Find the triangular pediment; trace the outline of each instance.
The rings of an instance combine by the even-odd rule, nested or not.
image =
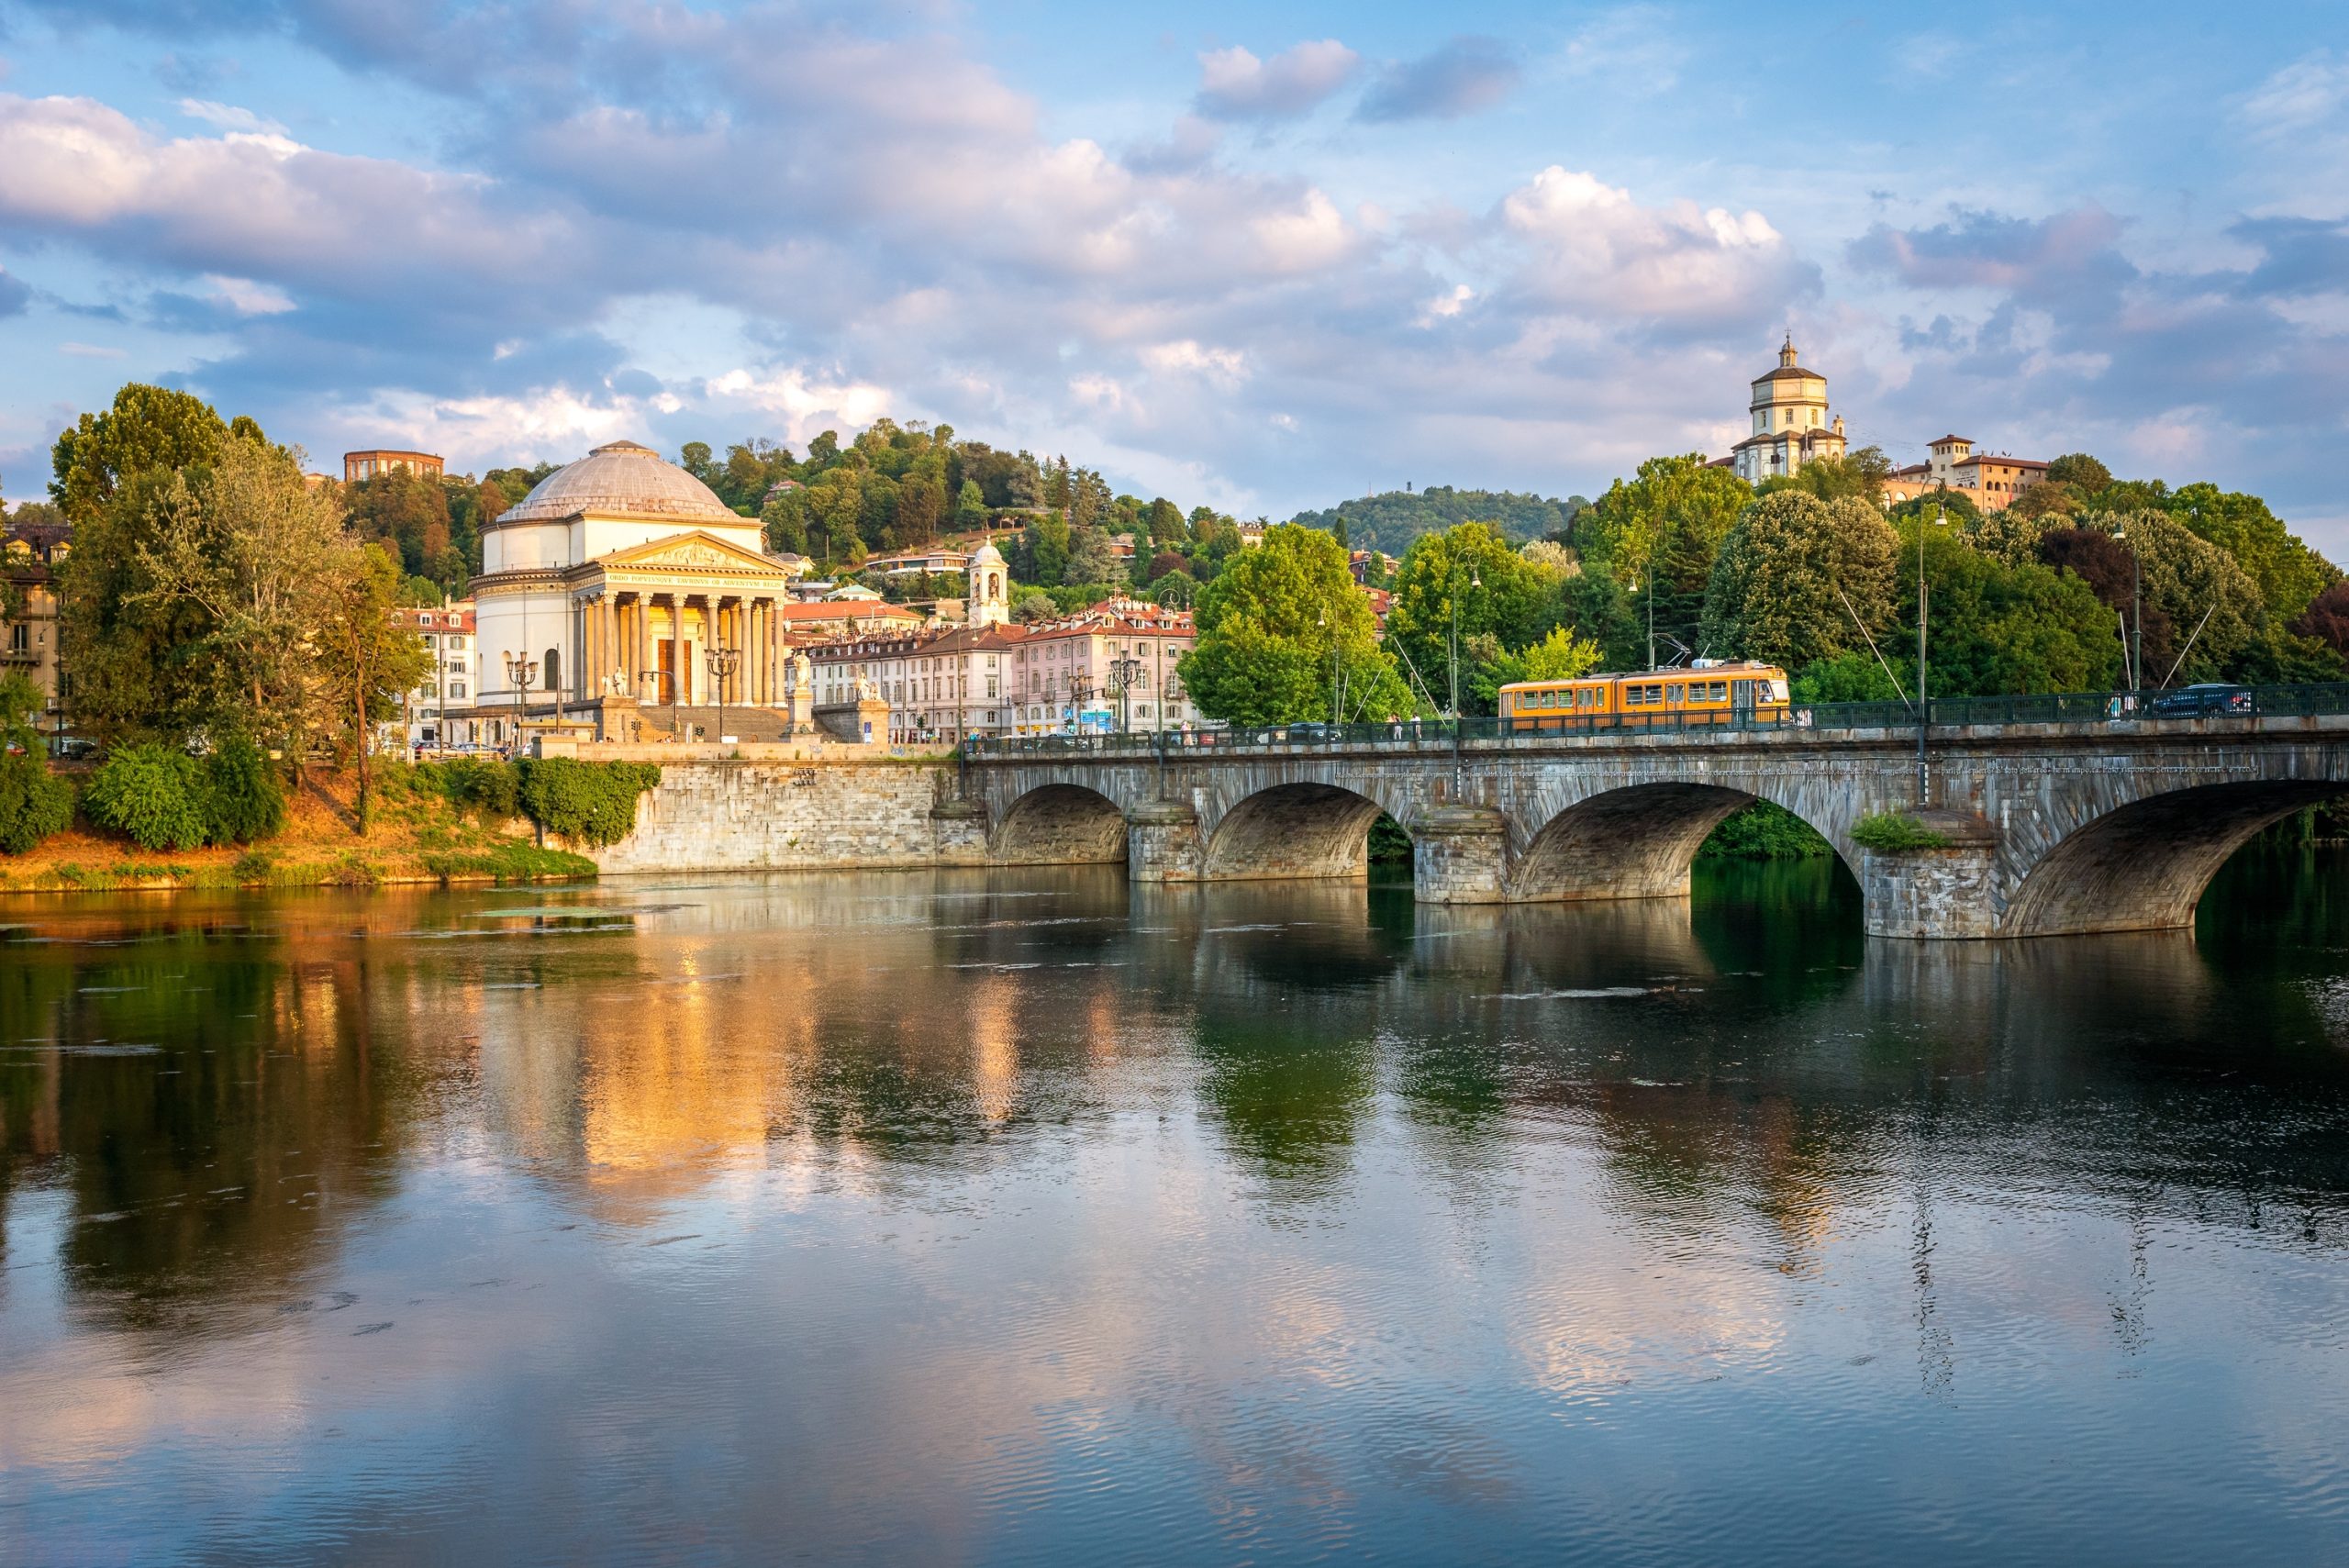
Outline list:
[[[784,569],[757,551],[700,529],[665,537],[595,558],[593,564],[611,570],[719,572],[734,574],[751,573],[782,579],[787,576]]]

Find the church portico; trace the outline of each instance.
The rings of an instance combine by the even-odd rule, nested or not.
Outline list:
[[[475,580],[478,717],[507,740],[518,730],[558,730],[598,740],[636,740],[656,731],[705,729],[701,708],[739,708],[748,728],[786,735],[806,720],[805,675],[794,667],[782,631],[790,573],[763,553],[758,522],[730,512],[701,483],[640,445],[609,445],[551,475],[490,526],[484,539],[484,574]]]

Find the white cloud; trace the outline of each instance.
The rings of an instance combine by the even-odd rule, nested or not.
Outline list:
[[[2275,72],[2241,102],[2240,116],[2258,135],[2276,139],[2315,128],[2339,116],[2349,104],[2349,60],[2338,58],[2330,50],[2321,50]]]
[[[245,317],[282,314],[295,309],[295,301],[283,290],[275,286],[248,279],[208,273],[203,281],[208,286],[206,297]]]
[[[183,97],[176,105],[183,115],[227,131],[247,133],[276,138],[286,138],[287,128],[281,123],[242,107],[207,100]]]
[[[1758,211],[1737,214],[1681,200],[1655,207],[1641,206],[1624,188],[1608,185],[1594,175],[1553,165],[1505,198],[1501,209],[1504,225],[1530,247],[1519,281],[1528,295],[1563,306],[1627,312],[1663,317],[1707,317],[1749,310],[1784,290],[1794,257],[1783,238]]]
[[[1351,80],[1361,66],[1358,53],[1334,39],[1298,43],[1266,61],[1241,46],[1201,53],[1201,81],[1197,101],[1201,114],[1225,119],[1277,118],[1305,114]]]
[[[92,345],[74,341],[65,341],[58,345],[58,352],[71,357],[97,360],[120,360],[126,358],[126,350],[117,347]]]

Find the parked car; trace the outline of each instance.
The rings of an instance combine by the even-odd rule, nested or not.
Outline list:
[[[2202,683],[2154,695],[2146,706],[2151,717],[2194,717],[2231,714],[2250,714],[2253,710],[2252,694],[2247,687],[2221,683]]]

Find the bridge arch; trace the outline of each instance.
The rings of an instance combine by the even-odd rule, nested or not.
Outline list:
[[[1508,881],[1511,900],[1540,901],[1685,896],[1689,891],[1694,860],[1708,837],[1734,812],[1765,796],[1728,785],[1680,781],[1661,781],[1605,789],[1567,806],[1544,823],[1515,860]],[[1832,847],[1834,832],[1820,828]]]
[[[1108,795],[1085,785],[1050,782],[1025,792],[1013,802],[989,837],[990,859],[1012,864],[1046,864],[1121,862],[1127,858],[1127,824],[1124,815]]]
[[[1379,802],[1355,790],[1320,782],[1302,781],[1275,784],[1257,791],[1234,803],[1216,823],[1204,856],[1204,874],[1217,880],[1359,877],[1367,874],[1369,829],[1386,808]]]
[[[2191,926],[2199,900],[2222,864],[2261,830],[2299,809],[2349,792],[2349,784],[2315,780],[2280,780],[2210,784],[2165,792],[2118,806],[2076,827],[2040,855],[2015,888],[1998,931],[2005,936],[2060,935]]]

